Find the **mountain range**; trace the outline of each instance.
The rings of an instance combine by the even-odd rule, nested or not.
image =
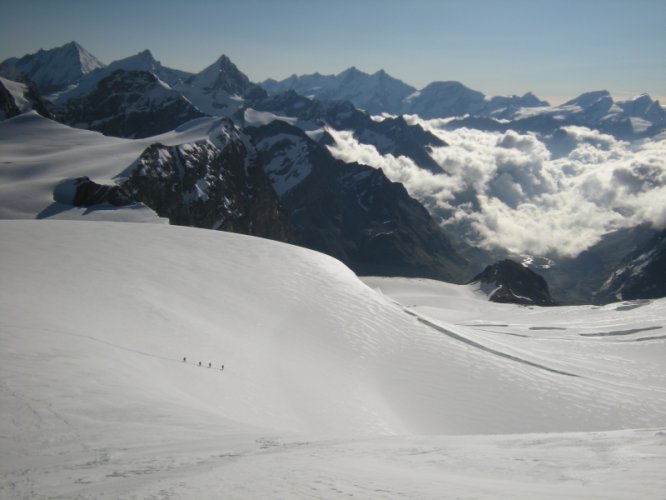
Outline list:
[[[548,132],[485,132],[467,128],[459,122],[474,119],[491,127],[509,123],[496,116],[425,120],[415,115],[371,114],[348,100],[325,100],[291,90],[274,94],[253,83],[224,55],[197,76],[163,67],[148,51],[86,72],[82,61],[94,61],[75,43],[4,63],[0,83],[0,498],[308,498],[417,499],[662,498],[666,487],[666,299],[665,295],[666,231],[657,229],[664,205],[666,134],[626,142],[581,126],[557,127]],[[585,244],[575,257],[553,259],[509,252],[524,237],[572,246],[568,223]],[[468,89],[446,82],[430,93],[434,110],[463,109]],[[568,106],[584,120],[605,121],[608,98],[596,92]],[[611,110],[658,121],[660,108],[641,96]],[[357,69],[346,74],[347,98],[364,95],[363,75]],[[585,225],[585,219],[611,219],[616,230],[600,236]],[[523,125],[558,125],[558,115],[523,116]],[[496,228],[497,248],[468,244]],[[563,291],[588,305],[556,306]],[[470,94],[469,104],[488,111],[492,100]],[[67,68],[49,68],[51,58],[64,66],[71,59],[74,77],[62,80]],[[399,103],[392,92],[383,101],[378,90],[377,109]],[[492,104],[512,115],[514,98]],[[377,75],[378,88],[396,84],[386,73]],[[466,241],[464,227],[478,232]]]
[[[191,121],[211,116],[228,118],[214,136],[200,136],[194,142],[168,146],[157,142],[147,146],[130,169],[113,180],[129,203],[141,203],[175,224],[231,230],[295,243],[336,256],[358,273],[420,276],[462,282],[476,273],[467,256],[475,253],[474,265],[487,264],[492,255],[469,248],[460,235],[447,232],[399,183],[391,182],[381,170],[334,158],[329,147],[335,143],[330,131],[349,131],[359,143],[371,146],[380,154],[408,158],[421,168],[442,175],[442,168],[431,156],[432,149],[446,147],[446,143],[420,125],[405,121],[404,114],[450,119],[446,127],[471,127],[486,130],[516,130],[548,135],[558,148],[566,148],[565,139],[556,144],[563,125],[587,126],[625,138],[651,137],[666,128],[666,111],[647,95],[616,103],[607,91],[588,92],[562,105],[552,107],[532,94],[488,97],[457,82],[434,82],[419,91],[382,71],[369,75],[353,67],[337,75],[295,75],[280,82],[271,79],[256,85],[224,55],[196,75],[165,67],[147,50],[106,66],[74,41],[62,47],[0,62],[0,102],[5,119],[32,110],[71,126],[97,131],[110,136],[138,139],[165,134]],[[598,287],[618,278],[631,258],[661,258],[656,250],[627,244],[624,255],[613,258],[618,267],[601,268],[580,295],[582,301],[611,300],[619,294],[617,286]],[[94,182],[69,179],[75,194],[66,199],[67,203],[85,205],[83,193],[98,190]],[[94,206],[110,200],[95,199]],[[657,275],[664,270],[656,264]]]

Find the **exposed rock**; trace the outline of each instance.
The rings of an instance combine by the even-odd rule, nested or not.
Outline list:
[[[348,164],[332,157],[327,148],[310,139],[302,130],[280,121],[274,121],[268,125],[246,129],[257,146],[264,166],[297,233],[297,243],[336,257],[358,273],[367,275],[371,274],[427,277],[455,282],[463,281],[466,262],[455,252],[443,231],[420,203],[410,197],[402,184],[390,182],[381,170],[358,164]]]
[[[121,177],[120,184],[133,200],[142,202],[163,217],[167,217],[172,224],[223,230],[252,235],[290,242],[293,238],[286,216],[259,162],[252,146],[230,120],[223,119],[219,129],[206,140],[175,146],[167,146],[156,143],[147,148],[138,159]]]
[[[13,117],[25,112],[33,110],[46,118],[53,119],[53,115],[44,101],[41,97],[37,88],[33,83],[28,81],[22,82],[13,81],[0,77],[0,120]]]
[[[350,101],[334,101],[324,102],[308,99],[291,91],[275,95],[260,101],[253,101],[252,106],[257,110],[273,112],[280,115],[293,117],[322,126],[326,125],[338,130],[352,130],[358,142],[373,145],[381,155],[405,156],[411,159],[420,167],[440,174],[442,170],[429,154],[430,148],[446,146],[446,142],[418,125],[409,125],[402,116],[375,121],[366,113],[355,108]]]
[[[599,298],[604,301],[645,299],[666,297],[666,230],[662,230],[649,241],[625,257],[619,266],[613,272],[601,287],[599,293]]]
[[[550,293],[545,279],[524,266],[511,260],[506,259],[486,267],[484,271],[473,278],[469,283],[480,283],[483,290],[488,293],[490,301],[502,303],[512,303],[526,305],[551,306],[556,304]]]
[[[129,195],[118,185],[108,185],[98,184],[85,176],[80,178],[62,180],[56,187],[54,193],[54,200],[58,202],[78,206],[87,207],[107,203],[114,206],[124,206],[133,203]]]
[[[185,122],[204,115],[180,94],[161,83],[155,75],[144,71],[134,71],[116,70],[109,76],[99,81],[93,91],[84,96],[71,99],[58,114],[60,120],[64,123],[74,126],[98,131],[107,135],[120,137],[139,138],[153,136],[173,129]]]

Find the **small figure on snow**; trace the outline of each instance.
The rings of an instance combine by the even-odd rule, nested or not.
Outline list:
[[[220,370],[223,371],[224,370],[224,366],[222,363]]]
[[[210,362],[209,361],[208,368],[211,368],[212,367],[212,363]]]
[[[186,359],[186,357],[183,357],[182,361],[184,362],[188,361]]]
[[[200,367],[202,366],[202,362],[200,360],[198,363],[199,368]]]

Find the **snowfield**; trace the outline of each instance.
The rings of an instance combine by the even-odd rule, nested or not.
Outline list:
[[[306,249],[241,235],[156,224],[51,220],[1,220],[0,225],[0,444],[0,498],[663,498],[666,481],[666,300],[619,303],[601,307],[533,308],[489,303],[477,289],[424,280],[358,278],[337,260]]]
[[[124,139],[105,136],[97,132],[73,128],[45,118],[32,111],[0,123],[0,219],[48,218],[55,219],[112,220],[118,221],[166,223],[155,212],[143,205],[136,204],[121,208],[104,205],[93,207],[75,207],[53,201],[53,192],[61,180],[86,176],[101,184],[112,184],[114,179],[132,164],[147,147],[156,142],[169,146],[196,141],[208,136],[219,124],[219,119],[205,118],[190,121],[174,131],[144,139]]]

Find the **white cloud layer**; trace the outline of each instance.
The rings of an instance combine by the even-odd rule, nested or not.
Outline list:
[[[413,115],[407,118],[413,123],[417,122],[447,142],[450,146],[433,149],[432,156],[444,171],[439,175],[418,167],[409,158],[380,155],[373,146],[359,143],[350,132],[329,130],[337,142],[330,149],[334,156],[348,162],[355,161],[382,169],[391,180],[403,183],[411,195],[423,202],[445,225],[456,225],[472,243],[488,248],[501,247],[514,252],[546,255],[575,256],[598,241],[602,235],[612,230],[648,222],[660,229],[666,227],[666,138],[629,143],[584,127],[565,127],[566,135],[560,135],[556,141],[543,139],[533,134],[486,132],[472,129],[444,130],[439,120],[424,121]]]

